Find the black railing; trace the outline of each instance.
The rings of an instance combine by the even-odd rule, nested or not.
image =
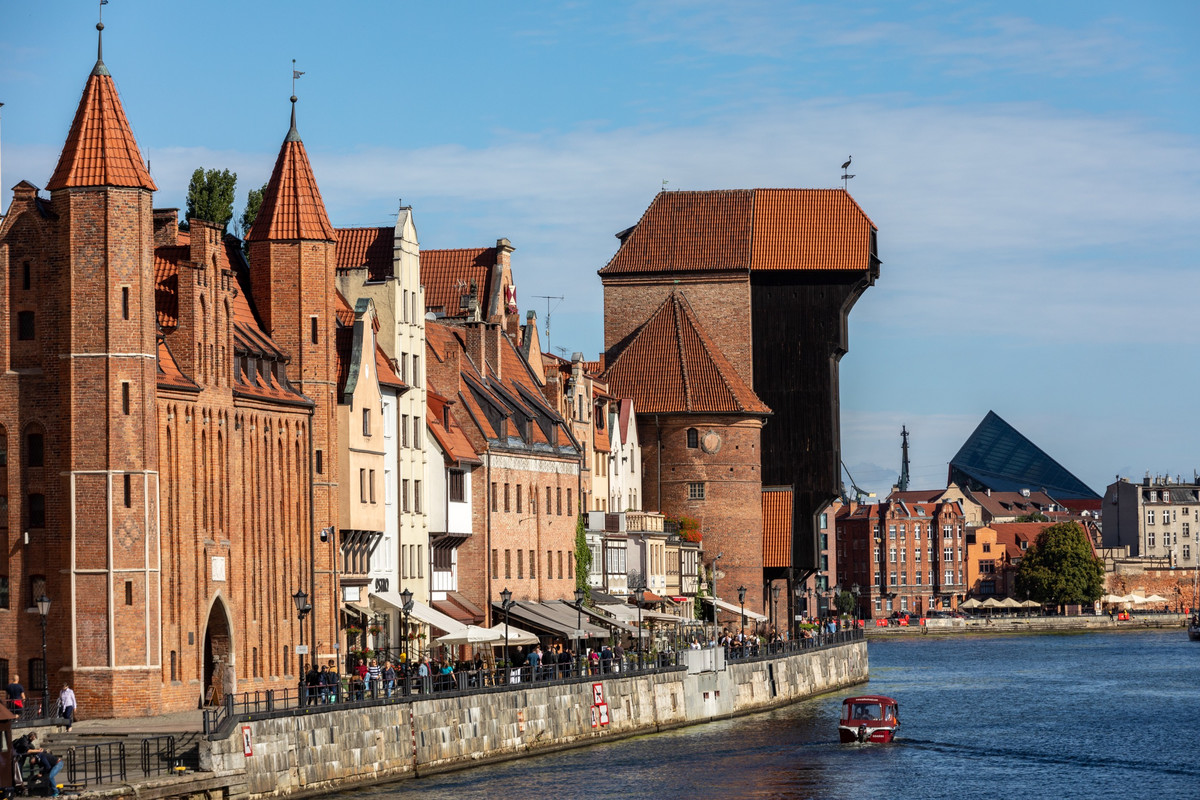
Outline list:
[[[733,642],[725,646],[727,660],[743,660],[766,659],[818,649],[833,647],[863,640],[865,636],[863,629],[852,628],[829,633],[813,632],[811,638],[801,638],[760,644],[756,642],[741,643]]]
[[[16,718],[14,722],[14,727],[24,727],[52,723],[61,719],[61,709],[58,703],[57,697],[46,694],[32,694],[27,692],[22,706],[17,706],[15,701],[11,699],[5,699],[5,706]]]
[[[161,774],[170,774],[178,764],[175,737],[168,735],[143,739],[141,743],[140,764],[143,777],[148,777]]]
[[[67,751],[63,757],[66,762],[67,783],[82,785],[127,780],[125,746],[123,742],[110,742],[90,745],[77,745]]]

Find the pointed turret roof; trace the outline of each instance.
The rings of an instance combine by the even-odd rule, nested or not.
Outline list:
[[[89,77],[57,166],[46,188],[51,191],[64,188],[95,186],[133,187],[156,191],[157,187],[143,161],[111,76],[102,59],[100,50],[96,64]],[[98,24],[97,29],[102,31],[104,25]]]
[[[330,222],[295,122],[295,95],[292,100],[291,127],[281,147],[274,169],[263,196],[261,207],[253,225],[246,237],[246,241],[338,240],[338,235]]]
[[[698,321],[693,310],[680,292],[673,292],[634,334],[603,375],[615,396],[632,398],[639,413],[724,413],[771,414],[770,410],[743,379]]]

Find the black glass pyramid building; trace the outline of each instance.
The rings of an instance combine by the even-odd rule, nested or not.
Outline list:
[[[1080,499],[1100,499],[1099,495],[995,413],[990,411],[950,462],[949,481],[973,491],[1018,491],[1025,489],[1044,492],[1057,500]]]

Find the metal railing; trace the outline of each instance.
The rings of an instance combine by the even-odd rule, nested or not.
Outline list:
[[[86,745],[78,745],[68,750],[63,757],[66,762],[65,771],[68,783],[82,785],[127,780],[125,746],[123,742],[109,742]]]
[[[399,703],[430,695],[494,691],[607,677],[685,668],[680,652],[667,651],[658,653],[629,653],[607,659],[573,659],[568,663],[560,663],[477,669],[465,668],[443,673],[433,671],[427,676],[398,672],[395,681],[346,679],[343,675],[336,684],[249,692],[226,696],[223,705],[203,709],[203,730],[206,737],[213,739],[227,737],[237,722],[277,715],[315,713],[337,706],[350,707]],[[864,634],[861,628],[814,635],[813,639],[800,639],[725,650],[729,661],[766,659],[836,646],[863,640]]]
[[[161,774],[170,774],[178,764],[175,736],[168,735],[142,739],[140,751],[140,765],[143,778]]]
[[[61,710],[56,696],[52,696],[44,693],[38,694],[26,692],[23,707],[18,707],[13,699],[5,699],[5,707],[17,718],[13,721],[15,727],[22,727],[54,723],[61,720]]]

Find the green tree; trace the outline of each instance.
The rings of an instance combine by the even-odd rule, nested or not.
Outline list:
[[[586,540],[585,514],[580,514],[577,518],[575,545],[575,558],[576,564],[575,574],[576,586],[585,592],[585,604],[591,605],[589,577],[592,560],[592,552]]]
[[[241,218],[242,237],[244,238],[249,232],[259,212],[265,192],[268,184],[264,183],[260,189],[250,189],[247,198],[246,205]]]
[[[1016,587],[1018,595],[1027,593],[1031,599],[1044,603],[1067,604],[1092,603],[1104,593],[1104,568],[1102,560],[1094,556],[1087,534],[1079,524],[1072,521],[1049,526],[1041,532],[1033,546],[1028,549],[1017,568]]]
[[[847,615],[853,615],[855,612],[855,599],[853,594],[849,591],[840,591],[836,599],[836,607],[840,614]]]
[[[187,199],[186,219],[197,219],[213,223],[225,229],[233,216],[234,194],[237,176],[227,170],[205,170],[199,167],[193,174],[188,188]]]
[[[1050,518],[1039,512],[1035,512],[1017,518],[1015,521],[1019,523],[1042,522],[1049,522]]]

